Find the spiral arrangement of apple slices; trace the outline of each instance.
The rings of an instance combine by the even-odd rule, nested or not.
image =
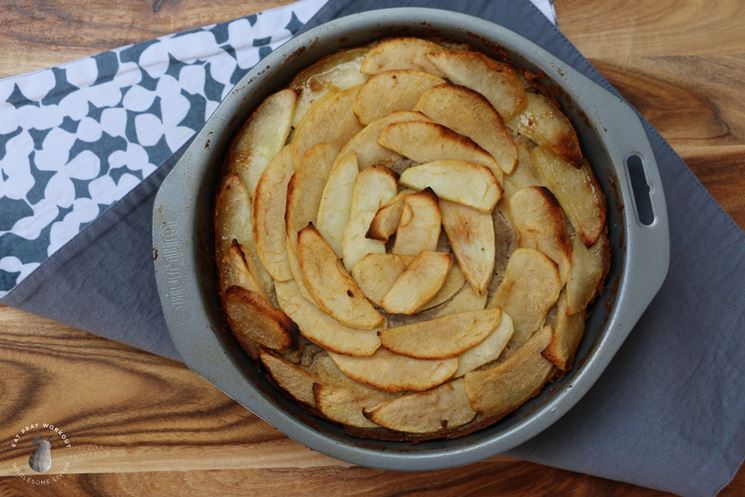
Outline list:
[[[603,195],[581,151],[575,130],[555,102],[512,66],[460,45],[414,38],[390,38],[369,46],[334,53],[298,74],[289,87],[266,98],[247,121],[230,146],[214,209],[220,297],[233,335],[253,358],[260,361],[274,383],[318,414],[361,436],[406,440],[461,435],[492,423],[537,394],[548,381],[570,369],[585,327],[586,310],[603,285],[610,258]]]

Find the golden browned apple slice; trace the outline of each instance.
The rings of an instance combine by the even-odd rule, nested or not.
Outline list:
[[[318,144],[310,149],[305,155],[300,164],[295,164],[295,173],[290,180],[287,190],[287,204],[285,216],[287,257],[290,270],[303,296],[312,302],[313,298],[305,285],[296,252],[297,240],[297,232],[315,220],[322,195],[338,150],[334,144]]]
[[[575,168],[570,164],[542,147],[535,147],[531,153],[533,167],[538,177],[551,191],[555,195],[570,221],[586,246],[592,246],[606,227],[605,198],[587,162],[583,161],[579,169]]]
[[[233,286],[226,289],[224,302],[225,310],[231,330],[239,342],[249,351],[252,344],[258,344],[270,349],[281,350],[289,348],[297,331],[297,327],[285,313],[273,307],[268,300],[257,293],[240,287]]]
[[[423,320],[430,320],[458,313],[480,310],[485,308],[487,301],[487,291],[482,295],[478,295],[469,284],[465,284],[457,291],[453,297],[440,305],[426,309],[427,305],[416,314],[411,316],[403,315],[397,315],[389,317],[389,326],[395,326],[401,324],[409,324]]]
[[[349,85],[349,87],[358,86],[363,83],[367,79],[367,75],[357,76],[351,74],[340,79],[337,75],[341,73],[345,74],[347,73],[360,72],[359,70],[362,60],[369,50],[369,47],[356,47],[358,48],[343,49],[323,57],[316,62],[297,73],[288,87],[299,90],[313,83],[319,84],[328,84],[337,89],[341,89],[344,84],[343,80],[351,79],[354,83]],[[365,78],[361,83],[357,83],[359,77]]]
[[[297,247],[298,233],[293,230],[288,230],[286,241],[288,263],[294,280],[302,296],[309,301],[313,302],[314,299],[304,282],[301,268],[297,253]]]
[[[349,221],[345,229],[342,241],[342,254],[345,267],[349,270],[364,256],[371,253],[385,253],[385,245],[382,241],[367,239],[366,234],[375,215],[380,206],[390,201],[397,194],[397,175],[391,170],[384,166],[373,166],[361,171],[358,176],[353,190]]]
[[[287,259],[285,217],[288,183],[294,171],[292,165],[289,147],[285,147],[280,152],[267,166],[259,181],[253,201],[253,233],[256,243],[257,253],[263,265],[275,281],[288,281],[292,276]]]
[[[576,234],[572,238],[572,268],[566,285],[567,301],[567,312],[572,315],[586,308],[589,304],[602,289],[602,284],[608,270],[610,262],[610,248],[607,236],[603,232],[591,247],[587,248]]]
[[[352,390],[336,386],[320,384],[316,383],[313,387],[316,407],[328,418],[348,426],[364,428],[377,428],[376,424],[367,419],[363,414],[363,409],[374,407],[384,401],[383,397],[371,396],[367,393],[356,390]]]
[[[420,312],[437,306],[451,299],[465,285],[465,278],[462,273],[457,264],[452,264],[449,271],[446,279],[443,285],[435,295],[420,308]]]
[[[387,311],[394,314],[413,314],[436,295],[443,286],[447,278],[452,262],[452,254],[423,250],[414,259],[403,272],[383,298],[382,307]]]
[[[434,86],[444,83],[442,78],[422,71],[404,70],[393,70],[375,74],[359,89],[354,106],[354,111],[359,121],[364,125],[397,111],[408,111],[412,110],[423,93]]]
[[[515,330],[512,339],[508,345],[509,353],[513,352],[525,343],[543,324],[550,308],[556,303],[562,286],[557,266],[549,257],[537,250],[529,248],[520,248],[514,251],[508,262],[504,278],[487,306],[491,308],[498,307],[512,317]]]
[[[242,184],[238,175],[233,174],[226,177],[216,198],[215,215],[214,221],[215,225],[216,250],[217,260],[221,260],[223,255],[231,246],[235,240],[244,245],[254,245],[251,218],[251,206],[250,197]]]
[[[341,148],[346,142],[363,128],[352,111],[358,88],[354,87],[343,91],[331,92],[320,99],[312,105],[296,128],[291,144],[292,148],[292,159],[295,164],[299,163],[306,152],[312,147],[320,143],[331,143]]]
[[[316,218],[316,226],[321,233],[334,250],[337,255],[341,256],[344,233],[349,221],[351,210],[353,193],[359,170],[356,155],[352,154],[344,155],[339,154],[340,158],[335,163],[330,173],[322,194]]]
[[[285,214],[285,224],[287,232],[285,239],[285,245],[287,249],[287,260],[292,276],[297,284],[301,294],[308,300],[314,301],[305,285],[297,256],[297,232],[315,220],[325,185],[336,156],[337,146],[329,143],[319,143],[306,152],[299,164],[295,164],[295,172],[287,186],[287,206]]]
[[[273,280],[261,263],[257,253],[254,239],[250,196],[237,175],[233,174],[226,178],[216,200],[215,217],[216,259],[222,261],[225,253],[236,240],[240,245],[250,272],[261,284],[262,289],[261,294],[265,295],[273,285]]]
[[[384,349],[379,349],[372,355],[368,357],[355,357],[332,352],[328,353],[343,373],[354,380],[388,392],[413,391],[424,391],[443,383],[452,377],[457,368],[458,358],[439,360],[430,360],[416,359],[392,353]]]
[[[424,114],[435,122],[455,131],[460,134],[468,137],[492,155],[503,173],[511,174],[517,164],[517,149],[510,133],[499,114],[484,96],[466,87],[449,84],[442,84],[428,90],[422,94],[414,109]]]
[[[260,358],[267,371],[274,382],[297,400],[312,407],[315,407],[315,401],[313,393],[313,385],[318,379],[312,374],[301,367],[296,365],[269,352],[265,351],[260,351]]]
[[[415,192],[411,190],[402,190],[393,199],[380,207],[374,217],[366,234],[367,238],[378,240],[385,242],[392,235],[396,232],[404,206],[404,198],[408,195]]]
[[[314,387],[317,408],[330,419],[346,424],[363,427],[370,427],[361,419],[363,408],[396,398],[398,394],[386,392],[355,381],[345,375],[336,365],[327,352],[322,352],[315,355],[309,369],[319,379]]]
[[[511,174],[505,177],[502,185],[504,189],[503,197],[510,198],[514,193],[523,188],[531,186],[540,186],[541,184],[533,170],[530,148],[531,145],[519,140],[517,141],[518,151],[518,163]],[[506,204],[503,201],[502,205]]]
[[[431,390],[424,392],[409,394],[365,410],[365,415],[376,424],[389,429],[410,433],[432,433],[461,426],[469,422],[477,415],[471,407],[470,401],[466,393],[464,380],[459,379],[439,386]]]
[[[543,352],[544,357],[562,371],[566,371],[571,368],[575,354],[584,333],[585,325],[586,313],[584,309],[571,315],[568,314],[567,294],[565,290],[561,295],[558,302],[556,312],[556,321],[553,335],[551,341],[547,347]]]
[[[320,310],[314,304],[303,297],[293,279],[285,282],[277,282],[275,286],[280,307],[297,325],[304,337],[323,348],[343,354],[358,356],[370,356],[380,347],[380,341],[376,331],[354,329],[343,325],[333,318]]]
[[[406,195],[403,201],[403,207],[396,233],[396,238],[392,250],[393,254],[404,255],[416,255],[425,250],[435,250],[439,241],[442,220],[437,196],[429,188],[417,193]]]
[[[342,258],[345,268],[351,269],[360,259],[369,254],[380,254],[385,253],[385,246],[384,242],[367,238],[365,235],[374,217],[375,212],[365,211],[361,211],[350,217],[349,222],[345,231],[342,246]]]
[[[477,311],[455,314],[428,321],[422,321],[408,325],[384,329],[379,334],[382,346],[394,353],[422,359],[443,359],[457,356],[478,345],[492,332],[497,328],[502,318],[502,313],[500,309],[488,309]]]
[[[365,211],[375,213],[384,204],[393,199],[397,192],[397,184],[398,177],[396,173],[387,167],[381,166],[374,166],[365,169],[359,173],[352,195],[352,213]]]
[[[361,63],[369,49],[365,47],[339,51],[324,57],[317,62],[298,73],[290,84],[290,88],[299,93],[293,124],[296,127],[312,104],[330,91],[344,90],[364,84],[369,76],[360,71]]]
[[[560,278],[563,284],[567,281],[572,263],[572,249],[565,221],[564,212],[551,192],[543,186],[531,186],[518,191],[509,200],[509,206],[511,219],[518,236],[518,246],[538,249],[553,260],[558,266]]]
[[[440,306],[432,309],[427,312],[433,312],[432,317],[442,316],[462,312],[484,309],[487,303],[487,291],[480,295],[472,288],[470,284],[466,284],[454,295],[452,299]]]
[[[395,70],[416,70],[438,75],[442,75],[438,69],[428,60],[427,54],[431,52],[437,53],[443,48],[432,42],[418,38],[407,38],[401,37],[384,40],[372,48],[366,56],[361,66],[361,72],[368,74],[375,74],[386,71]]]
[[[290,131],[297,100],[295,92],[290,89],[286,89],[267,97],[248,119],[236,136],[232,143],[228,153],[227,160],[229,172],[238,174],[252,196],[266,166],[272,158],[276,156],[285,144]]]
[[[453,251],[466,280],[478,294],[483,294],[488,285],[494,271],[495,257],[495,244],[494,225],[491,214],[480,212],[472,208],[440,199],[440,207],[442,214],[442,223]]]
[[[400,111],[388,115],[372,122],[366,126],[346,143],[338,154],[340,158],[352,153],[356,154],[359,168],[363,169],[375,165],[383,165],[390,166],[403,156],[380,145],[378,141],[383,130],[386,126],[394,122],[417,121],[430,121],[422,113],[407,111]]]
[[[335,144],[321,143],[308,150],[299,164],[295,164],[295,173],[288,186],[286,215],[285,222],[288,231],[298,231],[310,223],[315,221],[325,186],[338,153],[338,148]]]
[[[428,59],[453,83],[466,87],[484,96],[506,122],[524,108],[526,104],[526,94],[519,76],[513,67],[507,64],[496,61],[478,52],[466,51],[447,50],[436,53],[427,54]]]
[[[328,353],[324,351],[316,354],[313,358],[309,370],[318,377],[318,383],[325,385],[329,385],[357,392],[367,397],[374,397],[389,400],[397,395],[389,392],[385,392],[354,380],[345,375],[331,358]]]
[[[516,115],[513,119],[507,122],[508,126],[516,132],[522,134],[538,144],[546,148],[575,166],[580,167],[582,158],[582,154],[576,132],[568,118],[545,96],[534,93],[527,93],[527,104],[520,114]]]
[[[504,361],[491,368],[469,372],[464,376],[465,389],[473,409],[490,417],[504,416],[534,396],[538,394],[553,370],[553,365],[541,355],[551,339],[552,333],[551,327],[544,327],[512,355]]]
[[[220,294],[224,297],[225,292],[229,286],[237,286],[254,292],[265,298],[267,296],[262,284],[250,270],[245,256],[239,243],[234,240],[232,245],[224,254],[219,269],[220,276],[219,281]]]
[[[353,266],[351,273],[353,277],[366,297],[376,304],[382,306],[383,299],[406,268],[409,262],[406,257],[393,254],[379,253],[368,254]]]
[[[502,312],[502,317],[498,327],[491,332],[483,341],[474,347],[466,351],[459,356],[459,365],[455,375],[456,379],[490,362],[497,360],[511,338],[514,331],[512,319],[506,312]]]
[[[438,197],[447,200],[471,207],[483,212],[490,212],[501,198],[502,188],[490,169],[477,164],[458,160],[439,160],[408,168],[404,171],[399,179],[401,183],[412,188],[422,190],[430,187]]]
[[[372,329],[380,326],[383,321],[383,317],[366,298],[352,277],[348,274],[332,249],[312,224],[301,230],[298,235],[297,252],[303,279],[307,288],[320,308],[346,326],[359,329]]]
[[[416,162],[425,163],[437,160],[460,160],[470,162],[484,166],[494,170],[498,170],[498,165],[492,156],[470,139],[436,123],[425,121],[405,121],[388,124],[380,134],[379,144],[395,152]]]

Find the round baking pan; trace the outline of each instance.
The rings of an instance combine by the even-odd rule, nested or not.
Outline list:
[[[399,8],[365,12],[329,22],[294,38],[259,62],[236,86],[209,119],[159,189],[154,206],[153,233],[156,279],[166,321],[175,346],[188,366],[287,436],[317,451],[355,464],[398,470],[423,470],[459,466],[503,452],[540,433],[567,412],[588,390],[600,376],[662,284],[669,262],[669,237],[665,201],[656,162],[640,120],[629,106],[532,42],[501,26],[470,16],[440,10],[417,8]],[[510,415],[495,424],[461,438],[416,443],[369,440],[352,437],[339,426],[312,415],[273,386],[227,330],[217,298],[212,219],[216,181],[230,140],[253,109],[269,94],[287,86],[295,74],[328,53],[395,35],[438,37],[465,43],[495,58],[507,57],[517,67],[545,74],[563,108],[577,130],[585,156],[589,159],[607,200],[609,237],[612,249],[612,263],[603,293],[590,309],[585,335],[572,370]],[[626,159],[633,157],[633,190]],[[639,208],[633,199],[635,189],[640,202]]]

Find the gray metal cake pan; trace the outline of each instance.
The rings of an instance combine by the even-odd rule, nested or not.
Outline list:
[[[665,200],[656,161],[639,117],[628,105],[537,45],[507,29],[474,17],[436,9],[398,8],[361,13],[329,22],[294,38],[259,62],[236,86],[206,123],[160,188],[155,201],[153,217],[153,239],[156,279],[165,319],[176,348],[188,366],[281,432],[314,450],[359,465],[398,470],[428,470],[464,465],[511,449],[546,429],[576,404],[600,376],[662,284],[669,264],[669,235]],[[543,72],[557,86],[557,97],[578,132],[584,153],[590,161],[607,199],[609,236],[612,249],[612,263],[604,291],[589,312],[586,332],[572,371],[500,422],[459,439],[426,441],[416,444],[355,438],[345,433],[341,427],[313,416],[274,387],[226,329],[217,297],[213,239],[212,214],[217,178],[230,140],[253,110],[267,95],[288,85],[295,73],[327,54],[343,48],[357,46],[390,35],[441,37],[468,44],[490,56],[505,56],[519,68]],[[631,183],[634,177],[640,201],[647,197],[646,206],[637,205]],[[626,159],[636,157],[634,176],[630,175]]]

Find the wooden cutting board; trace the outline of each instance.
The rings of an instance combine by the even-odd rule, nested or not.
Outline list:
[[[447,471],[402,474],[347,466],[290,441],[179,364],[13,309],[0,309],[0,496],[33,495],[87,496],[214,495],[409,495],[583,495],[658,496],[659,492],[592,477],[501,458]],[[556,0],[560,27],[601,72],[658,128],[740,226],[745,226],[745,3],[738,0],[690,1]],[[0,77],[40,69],[131,42],[249,14],[288,1],[256,0],[123,2],[110,0],[63,2],[59,0],[26,1],[0,0]],[[58,424],[69,436],[70,448],[54,449],[52,475],[67,468],[67,473],[51,485],[32,486],[13,475],[13,464],[26,468],[30,446],[11,447],[13,434],[33,420]],[[722,496],[745,496],[745,473],[743,469]]]

